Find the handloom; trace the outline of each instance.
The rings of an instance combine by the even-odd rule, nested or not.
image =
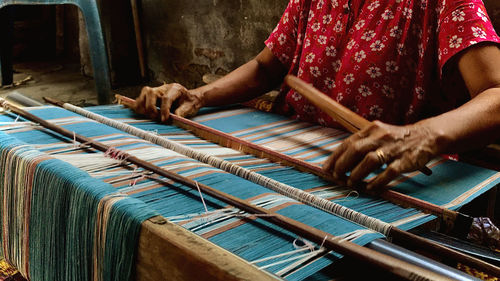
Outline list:
[[[172,124],[179,127],[187,130],[202,138],[219,144],[225,147],[232,148],[242,152],[252,154],[260,158],[267,158],[271,160],[285,165],[294,167],[302,171],[315,174],[329,181],[336,182],[333,178],[324,172],[319,165],[316,165],[288,155],[245,140],[240,138],[235,137],[230,134],[221,131],[179,116],[171,114]],[[457,219],[461,220],[470,225],[471,217],[413,197],[389,189],[376,195],[388,201],[405,206],[413,207],[443,218],[452,227]],[[63,103],[51,98],[44,98],[47,102],[67,109],[77,113],[79,112],[84,115],[88,115],[89,118],[95,117],[99,119],[102,118],[66,103]],[[117,103],[130,107],[134,106],[135,100],[116,94]],[[124,125],[113,122],[109,122],[110,125],[114,124],[119,127]],[[357,132],[358,128],[353,126],[353,130]],[[160,145],[164,141],[155,142]],[[469,234],[467,228],[465,235]],[[157,139],[154,136],[149,139]]]
[[[77,145],[70,144],[28,123],[19,122],[13,123],[17,115],[3,115],[3,130],[13,136],[24,140],[44,152],[80,167],[91,175],[114,185],[117,191],[142,201],[170,220],[174,221],[269,271],[292,280],[302,280],[309,277],[323,279],[321,269],[336,261],[336,255],[293,248],[294,235],[270,225],[259,218],[250,222],[242,220],[243,214],[208,196],[204,198],[208,212],[203,211],[204,207],[197,192],[187,190],[178,184],[170,183],[170,189],[158,183],[159,179],[133,167],[124,167],[115,160],[91,150],[83,150]],[[70,130],[105,142],[134,155],[143,158],[236,196],[330,233],[361,244],[382,236],[370,230],[307,206],[209,166],[166,150],[124,133],[61,109],[46,107],[30,110],[34,114],[46,119],[51,119]],[[405,209],[391,203],[361,195],[354,199],[350,190],[329,185],[315,176],[303,173],[208,143],[193,136],[181,129],[144,120],[139,120],[129,111],[116,106],[91,109],[112,118],[119,118],[135,126],[157,131],[162,134],[196,148],[240,164],[250,169],[358,210],[371,216],[407,229],[432,219],[433,217],[413,209]],[[306,125],[277,116],[264,114],[247,109],[238,109],[215,113],[206,113],[196,119],[207,125],[218,127],[224,126],[226,131],[252,138],[257,142],[265,142],[269,145],[284,145],[288,153],[318,163],[327,153],[328,146],[332,146],[340,137],[329,139],[334,134],[332,130],[315,127],[307,129]],[[432,178],[424,179],[417,175],[400,183],[396,188],[419,198],[454,209],[459,207],[498,182],[497,173],[460,163],[437,161]],[[298,135],[312,138],[311,148],[307,149],[299,144]],[[430,186],[418,189],[426,183]],[[439,192],[440,187],[447,192]],[[274,136],[267,134],[274,131]],[[281,141],[275,138],[280,135]]]
[[[54,124],[37,117],[26,111],[5,101],[0,98],[0,105],[18,114],[31,121],[39,124],[43,127],[69,138],[73,136],[74,140],[105,153],[113,158],[130,163],[154,173],[182,184],[200,192],[202,192],[210,196],[250,214],[259,217],[313,242],[328,250],[337,252],[357,259],[370,265],[374,265],[399,277],[409,280],[445,280],[442,276],[388,256],[343,240],[318,229],[313,228],[299,222],[260,207],[255,206],[240,199],[188,178],[161,168],[155,165],[112,147],[106,145],[70,131]]]
[[[445,257],[449,257],[465,263],[471,264],[480,269],[495,275],[500,274],[500,269],[482,261],[471,257],[429,241],[417,236],[401,230],[394,226],[337,204],[285,184],[281,183],[219,158],[189,148],[126,124],[107,118],[70,104],[64,104],[51,99],[45,100],[97,121],[121,130],[182,154],[218,168],[251,181],[255,183],[269,188],[281,194],[308,205],[313,206],[322,210],[342,217],[371,229],[375,230],[381,233],[385,236],[405,245],[411,244],[427,250],[431,251],[435,254]],[[125,97],[120,97],[124,101]]]

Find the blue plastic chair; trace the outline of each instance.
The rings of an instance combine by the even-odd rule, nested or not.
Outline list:
[[[1,85],[10,85],[13,81],[12,56],[12,39],[13,29],[12,20],[8,5],[47,5],[70,4],[78,6],[82,12],[85,21],[88,34],[90,48],[90,52],[94,73],[94,78],[98,95],[98,100],[100,104],[105,104],[110,102],[110,90],[111,88],[107,53],[96,0],[0,0],[0,71]]]

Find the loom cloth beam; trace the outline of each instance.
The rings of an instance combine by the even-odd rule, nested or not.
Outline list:
[[[409,280],[452,280],[443,276],[402,261],[347,241],[342,241],[342,239],[331,235],[318,229],[315,229],[299,222],[250,204],[245,201],[228,194],[219,191],[203,184],[169,171],[163,169],[124,152],[120,155],[127,161],[167,178],[171,179],[195,190],[200,190],[204,193],[247,212],[251,214],[264,214],[262,218],[274,224],[284,228],[318,244],[323,246],[328,249],[356,259],[369,265],[375,266],[402,278]],[[110,151],[111,147],[104,144],[70,131],[38,117],[22,109],[15,106],[0,98],[0,105],[18,114],[31,121],[39,124],[43,127],[62,135],[70,139],[72,138],[81,143],[86,144],[98,150],[106,153]]]
[[[459,252],[430,241],[397,228],[391,225],[388,236],[392,238],[403,245],[413,245],[420,248],[425,248],[439,255],[451,257],[456,260],[464,263],[473,265],[473,266],[491,274],[500,275],[500,268],[475,258],[471,257]],[[91,118],[97,116],[72,105],[55,101],[60,105],[69,110],[73,111]],[[111,126],[118,125],[117,121],[107,119],[101,117],[100,122],[103,122]],[[164,140],[156,136],[150,135],[147,140],[151,141],[157,138],[159,142],[155,144],[163,145],[160,139],[164,141]],[[130,126],[124,126],[128,128],[126,132],[134,134],[132,131],[138,131],[137,129]],[[116,128],[123,130],[124,123],[120,126],[116,126]],[[332,201],[327,203],[335,205]],[[364,226],[370,227],[368,224]],[[362,223],[361,220],[357,223]],[[139,133],[140,138],[142,137]],[[107,122],[103,121],[107,120]]]

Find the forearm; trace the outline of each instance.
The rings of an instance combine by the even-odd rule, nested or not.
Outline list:
[[[274,57],[267,47],[258,56],[222,78],[212,83],[194,90],[201,93],[203,106],[215,106],[231,104],[250,100],[271,90],[281,83],[286,71],[279,61]]]
[[[438,153],[456,153],[478,148],[500,139],[500,88],[496,87],[484,91],[467,103],[457,109],[429,119],[423,120],[416,124],[428,129],[435,135],[436,147]]]

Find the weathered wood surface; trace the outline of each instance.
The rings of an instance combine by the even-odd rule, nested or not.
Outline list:
[[[190,280],[194,281],[237,280],[247,280],[251,281],[260,280],[280,280],[275,277],[259,269],[233,254],[179,226],[158,217],[143,223],[138,244],[135,281],[153,281],[166,280],[173,281]]]

